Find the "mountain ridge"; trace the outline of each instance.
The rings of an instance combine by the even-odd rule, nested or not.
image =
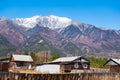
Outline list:
[[[69,26],[67,25],[71,24],[72,20],[68,18],[64,17],[60,17],[52,15],[48,15],[50,16],[34,16],[30,18],[19,18],[13,19],[13,23],[14,22],[19,25],[29,28],[31,28],[35,27],[36,24],[39,24],[40,26],[49,27],[51,29],[59,28],[60,27],[64,28],[64,26]],[[54,24],[54,28],[53,26]]]
[[[114,56],[118,56],[120,52],[119,47],[120,49],[120,30],[105,29],[101,28],[95,26],[90,24],[80,23],[68,18],[64,17],[60,17],[52,15],[48,16],[35,16],[31,18],[18,18],[10,20],[3,18],[4,19],[0,19],[0,32],[1,30],[0,34],[3,36],[12,44],[19,47],[21,51],[22,50],[31,50],[33,49],[29,48],[33,46],[37,48],[35,49],[41,50],[38,48],[42,48],[39,46],[35,46],[36,43],[37,45],[39,41],[43,40],[42,42],[48,43],[46,45],[50,47],[49,45],[53,46],[53,47],[64,55],[85,55],[104,56],[111,56],[108,54],[113,54],[114,52]],[[50,49],[52,48],[47,48]]]

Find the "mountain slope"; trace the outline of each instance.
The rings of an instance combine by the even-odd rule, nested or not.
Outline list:
[[[32,51],[37,52],[43,50],[49,50],[53,52],[51,53],[60,53],[63,55],[70,55],[68,56],[75,55],[86,55],[105,56],[111,56],[111,55],[115,56],[119,56],[120,50],[120,30],[114,30],[99,28],[95,26],[89,24],[79,23],[71,19],[64,17],[60,17],[52,15],[48,16],[34,16],[30,18],[16,18],[12,20],[9,20],[4,18],[0,19],[0,35],[2,35],[7,41],[15,46],[19,47],[20,50],[25,51]]]
[[[3,18],[1,18],[0,21],[0,34],[6,38],[10,43],[16,46],[18,46],[26,40],[26,38],[24,34],[20,31],[18,27],[19,27],[19,26],[15,24],[10,20]]]
[[[87,48],[88,50],[89,53],[92,49],[90,48],[88,48],[88,46],[91,47],[92,47],[96,50],[98,50],[94,53],[101,52],[107,53],[109,54],[111,52],[115,52],[113,53],[119,52],[120,44],[120,35],[115,32],[117,31],[111,30],[103,30],[94,26],[90,25],[87,25],[87,28],[86,25],[81,25],[77,26],[73,25],[71,25],[67,27],[62,31],[59,33],[62,35],[66,38],[68,39],[73,43],[79,46],[80,46],[79,43],[81,43],[87,45],[87,47],[85,47],[85,49]],[[93,52],[94,51],[90,52],[93,53]]]
[[[8,43],[10,42],[5,39],[7,38],[4,38],[4,37],[0,35],[0,55],[3,55],[11,52],[12,51],[13,52],[18,48],[14,46],[10,43]]]
[[[60,52],[64,54],[61,55],[69,55],[73,53],[74,52],[78,53],[79,52],[80,52],[79,48],[77,46],[65,39],[58,33],[57,32],[46,27],[42,27],[38,25],[36,25],[33,29],[29,29],[28,32],[28,33],[30,36],[31,37],[26,40],[28,42],[25,42],[25,45],[27,43],[28,49],[29,47],[31,51],[32,49],[32,48],[28,46],[35,46],[35,44],[38,45],[36,44],[41,43],[41,41],[45,44],[46,42],[47,46],[48,46],[50,47],[46,48],[46,50],[52,50],[53,53],[54,51],[55,50],[59,51],[60,54]],[[45,45],[43,47],[45,48]],[[73,48],[73,50],[70,49]],[[24,44],[23,46],[25,46]],[[53,49],[54,47],[54,50]]]

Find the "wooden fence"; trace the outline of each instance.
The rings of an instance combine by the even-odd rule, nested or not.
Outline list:
[[[69,74],[71,73],[67,74],[27,74],[23,73],[25,74],[21,73],[14,73],[4,72],[0,72],[0,80],[120,80],[120,73],[88,73],[74,74]]]

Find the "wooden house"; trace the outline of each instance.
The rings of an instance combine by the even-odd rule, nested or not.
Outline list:
[[[109,72],[120,72],[120,59],[118,59],[112,58],[108,60],[104,65],[105,66],[110,66],[109,70],[111,71]]]
[[[12,55],[12,57],[10,59],[10,65],[9,66],[10,70],[14,70],[25,69],[26,70],[27,69],[31,69],[31,64],[32,66],[33,61],[32,57],[29,55],[14,55],[16,54]]]
[[[9,71],[10,72],[19,72],[21,70],[26,70],[31,69],[31,68],[33,61],[32,57],[29,55],[20,55],[14,54],[10,56],[8,57],[10,58],[5,57],[7,58],[3,57],[5,58],[0,58],[0,67],[1,71],[5,71],[5,69]],[[7,66],[6,67],[4,70],[3,66]]]
[[[50,63],[51,64],[59,64],[60,66],[61,73],[62,72],[70,72],[72,70],[76,70],[74,69],[81,70],[86,70],[90,69],[90,61],[89,61],[85,58],[81,56],[78,56],[74,57],[62,57],[55,60]]]

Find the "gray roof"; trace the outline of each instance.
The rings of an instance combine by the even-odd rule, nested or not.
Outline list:
[[[29,55],[19,55],[13,54],[15,55],[12,55],[14,59],[14,61],[22,61],[29,62],[33,62],[33,60],[31,56]]]
[[[120,59],[112,58],[108,60],[104,65],[120,65]]]
[[[62,57],[57,59],[51,62],[68,62],[73,61],[79,58],[81,58],[81,56],[77,56],[73,57]],[[88,60],[83,59],[80,61],[86,62]]]

